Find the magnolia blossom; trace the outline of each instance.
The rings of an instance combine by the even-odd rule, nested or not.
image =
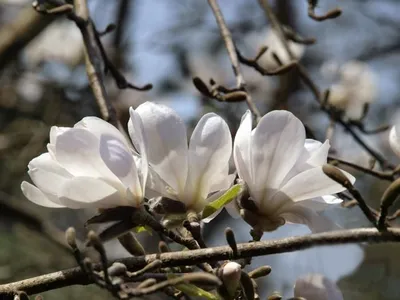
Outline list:
[[[338,82],[332,85],[330,89],[329,103],[339,109],[343,110],[348,118],[355,120],[360,119],[363,115],[365,105],[372,103],[376,99],[377,89],[374,76],[367,64],[359,61],[350,61],[339,67],[340,66],[333,67],[331,63],[326,63],[329,65],[322,67],[325,75],[331,77],[335,73],[339,78]]]
[[[400,157],[400,123],[398,124],[397,124],[391,128],[389,136],[389,142],[392,149],[395,154],[399,157]]]
[[[133,118],[136,122],[131,122],[131,126],[135,128],[135,133],[142,138],[137,146],[142,155],[140,160],[135,160],[128,142],[119,130],[110,124],[96,117],[85,117],[72,128],[66,127],[52,127],[50,133],[50,141],[47,152],[33,159],[28,165],[29,173],[34,185],[24,181],[21,185],[22,192],[31,201],[39,205],[56,208],[65,207],[77,209],[86,207],[101,208],[109,208],[119,206],[140,206],[143,200],[148,168],[146,151],[143,136],[143,126],[139,118]],[[132,116],[135,112],[131,111]]]
[[[340,290],[336,284],[332,281],[320,274],[308,274],[298,278],[296,281],[294,289],[294,297],[302,297],[308,300],[344,300],[343,296]]]
[[[265,39],[262,44],[268,47],[268,51],[259,58],[258,63],[262,66],[268,69],[274,69],[280,66],[273,57],[272,53],[275,53],[279,58],[283,64],[287,64],[292,60],[287,52],[285,47],[279,37],[275,29],[268,29]],[[302,57],[304,53],[305,49],[304,45],[290,41],[288,41],[288,46],[295,59],[298,59]]]
[[[247,185],[250,198],[255,206],[252,210],[242,209],[241,213],[246,222],[262,231],[271,231],[287,222],[303,224],[308,225],[312,231],[322,231],[330,229],[330,225],[317,212],[325,208],[327,204],[340,202],[341,200],[332,196],[324,196],[340,192],[344,190],[342,186],[331,179],[323,173],[322,167],[327,161],[328,150],[330,146],[328,140],[323,144],[315,140],[305,139],[305,129],[301,121],[288,111],[273,111],[262,117],[256,128],[252,131],[252,117],[249,110],[243,117],[234,141],[234,159],[239,176]],[[354,179],[350,174],[346,174],[353,183]],[[227,208],[231,213],[233,209]]]
[[[150,166],[148,187],[147,191],[149,196],[163,196],[173,200],[179,201],[185,204],[187,210],[193,210],[200,213],[206,204],[217,196],[218,192],[226,190],[231,184],[234,176],[228,176],[229,161],[232,149],[232,143],[230,131],[225,121],[220,117],[213,113],[206,114],[201,118],[193,132],[188,146],[186,127],[181,118],[171,109],[167,106],[146,102],[136,109],[135,114],[131,114],[131,120],[129,124],[129,131],[135,147],[143,142],[140,138],[145,137],[148,154],[148,161]],[[132,125],[137,117],[144,125],[144,136],[136,134],[136,128]]]

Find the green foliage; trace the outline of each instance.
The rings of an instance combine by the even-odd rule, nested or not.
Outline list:
[[[211,215],[223,207],[230,202],[242,191],[242,186],[239,184],[235,184],[237,185],[234,185],[228,190],[220,197],[207,205],[204,209],[202,215],[202,219],[209,217]]]

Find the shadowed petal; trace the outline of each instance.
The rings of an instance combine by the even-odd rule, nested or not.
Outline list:
[[[288,181],[281,189],[281,191],[294,201],[299,201],[332,194],[340,192],[346,190],[341,184],[337,183],[331,179],[322,171],[322,167],[317,167],[305,171],[297,175]],[[348,177],[351,182],[355,181],[354,177],[348,173],[341,171]]]
[[[139,180],[137,167],[135,162],[133,156],[129,150],[120,140],[116,139],[112,136],[106,134],[102,134],[100,138],[100,155],[102,159],[106,165],[119,179],[123,183],[125,187],[130,189],[137,197],[144,197],[143,192],[141,184]]]
[[[131,108],[129,109],[130,115],[130,119],[128,123],[128,130],[132,141],[137,150],[140,154],[141,159],[140,160],[140,172],[141,176],[139,177],[143,191],[145,190],[149,169],[148,163],[147,144],[144,131],[144,126],[142,120],[137,112]]]
[[[303,224],[308,226],[313,233],[324,232],[340,229],[341,228],[328,218],[317,213],[313,210],[309,208],[299,205],[293,205],[284,209],[281,215],[287,222],[298,224]]]
[[[100,156],[100,148],[99,141],[95,135],[84,129],[73,128],[73,129],[67,131],[58,136],[56,144],[56,159],[61,165],[63,167],[74,176],[88,176],[98,178],[103,178],[115,182],[119,182],[118,178],[116,177],[106,165]]]
[[[113,187],[102,180],[89,177],[76,177],[71,179],[64,185],[59,194],[60,203],[71,208],[83,208],[87,207],[106,208],[128,205],[127,201],[123,199],[118,191]]]
[[[233,150],[235,165],[238,172],[239,177],[244,180],[247,184],[252,185],[252,179],[251,175],[252,173],[251,149],[251,145],[252,117],[251,113],[248,109],[243,116],[238,130],[235,137],[234,144],[234,150]]]

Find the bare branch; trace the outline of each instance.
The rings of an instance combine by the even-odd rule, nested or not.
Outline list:
[[[380,232],[373,228],[361,228],[357,229],[344,230],[292,237],[281,239],[237,244],[238,254],[237,258],[244,258],[297,251],[317,246],[342,244],[368,242],[371,243],[400,242],[400,229],[394,228],[390,228],[386,231]],[[127,266],[128,270],[135,271],[141,269],[151,262],[159,259],[162,263],[162,267],[168,267],[201,264],[199,263],[230,259],[234,255],[230,246],[219,247],[178,252],[170,252],[158,254],[154,254],[138,257],[132,257],[116,260]],[[16,282],[3,285],[0,285],[0,296],[5,295],[9,295],[18,291],[23,291],[30,295],[73,285],[86,285],[92,283],[82,270],[77,267]],[[102,266],[98,264],[93,267],[100,270]]]
[[[208,0],[210,7],[211,7],[220,30],[221,35],[225,43],[226,48],[230,59],[236,80],[236,84],[237,88],[243,90],[246,94],[246,101],[248,106],[252,113],[258,121],[261,117],[261,115],[254,103],[251,96],[248,92],[246,87],[246,83],[241,72],[239,61],[237,54],[235,45],[232,38],[231,34],[226,24],[221,11],[218,5],[217,0]]]

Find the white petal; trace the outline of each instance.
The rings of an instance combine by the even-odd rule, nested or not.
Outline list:
[[[85,129],[89,131],[93,134],[99,139],[100,139],[101,135],[107,134],[106,135],[112,136],[116,139],[120,140],[123,143],[129,148],[130,145],[124,136],[116,127],[109,123],[97,117],[85,117],[79,122],[75,124],[74,128],[78,128]]]
[[[400,157],[400,125],[396,125],[391,128],[389,136],[389,141],[391,148],[396,155]]]
[[[100,137],[100,155],[102,159],[108,168],[119,178],[126,188],[129,188],[136,197],[141,198],[144,196],[142,186],[139,180],[137,167],[132,154],[131,153],[124,143],[119,140],[114,138],[114,136],[107,134],[102,134]]]
[[[255,182],[256,191],[251,191],[256,201],[260,201],[263,196],[263,189],[267,188],[272,189],[278,189],[286,176],[295,164],[304,147],[305,139],[305,130],[303,125],[300,120],[291,113],[286,111],[273,111],[262,117],[252,136],[251,143],[251,154],[253,170],[252,178]]]
[[[317,213],[313,210],[309,208],[299,205],[294,204],[294,205],[285,208],[283,212],[280,215],[288,222],[298,224],[303,224],[308,226],[313,233],[326,232],[340,229],[340,227],[332,221],[326,217]]]
[[[310,139],[306,139],[306,141],[302,152],[295,165],[287,175],[281,184],[284,185],[292,178],[298,174],[314,167],[321,166],[327,162],[327,158],[330,145],[327,139],[323,145],[321,142]]]
[[[38,205],[45,206],[43,207],[57,208],[66,207],[55,202],[51,201],[49,197],[48,197],[41,191],[38,188],[31,184],[25,181],[23,181],[21,185],[21,189],[25,197],[32,202]]]
[[[74,176],[85,176],[103,178],[115,182],[119,182],[119,180],[106,165],[100,156],[100,147],[98,138],[95,135],[84,129],[74,128],[59,135],[56,144],[56,159],[61,165],[63,167]]]
[[[294,297],[302,297],[308,300],[344,300],[343,296],[340,290],[336,284],[332,281],[320,274],[308,274],[297,279],[295,284],[294,291]]]
[[[129,109],[130,115],[130,119],[128,123],[128,128],[131,139],[137,151],[139,151],[141,157],[140,166],[141,175],[140,178],[142,188],[144,191],[148,175],[148,164],[147,145],[146,138],[145,140],[144,126],[141,118],[137,112],[131,108]]]
[[[306,139],[305,142],[304,146],[308,153],[311,153],[317,150],[321,147],[322,143],[319,141],[312,139]]]
[[[231,174],[227,175],[229,171],[225,171],[225,170],[219,174],[216,178],[214,182],[212,182],[209,193],[215,192],[223,190],[227,190],[233,183],[236,177],[236,174]]]
[[[164,196],[174,200],[177,200],[177,195],[168,185],[151,167],[149,167],[148,171],[148,177],[146,186],[146,190],[145,194],[147,198],[151,198],[160,196]]]
[[[36,157],[29,162],[28,167],[29,169],[33,169],[35,168],[40,169],[60,175],[66,177],[72,177],[72,175],[59,165],[57,161],[54,160],[50,154],[50,153],[46,152],[37,157]]]
[[[61,134],[71,129],[70,127],[64,127],[52,126],[50,130],[49,139],[50,137],[50,144],[55,145],[57,140],[57,137]]]
[[[68,178],[57,174],[58,173],[49,172],[43,169],[34,168],[28,171],[28,173],[32,180],[35,185],[43,192],[47,194],[50,194],[56,197],[64,184],[69,180]],[[54,201],[57,202],[59,201]]]
[[[144,128],[145,138],[147,145],[148,162],[166,183],[167,182],[176,192],[183,192],[186,181],[188,166],[188,151],[186,129],[183,121],[173,110],[166,106],[156,104],[149,102],[140,105],[136,110],[142,121]]]
[[[205,199],[210,192],[212,185],[224,183],[228,173],[227,169],[232,150],[232,141],[230,132],[227,123],[220,117],[213,113],[208,113],[201,118],[193,132],[190,142],[189,149],[189,178],[187,184],[189,199],[196,202],[196,198]],[[226,177],[220,177],[222,172],[225,172]]]
[[[326,163],[327,163],[327,158],[330,146],[329,141],[330,140],[326,140],[322,145],[320,142],[313,140],[307,139],[306,142],[305,147],[309,154],[309,159],[308,157],[307,163],[312,166],[321,166]]]
[[[243,115],[241,123],[237,132],[236,133],[234,143],[234,159],[236,168],[238,172],[239,177],[244,180],[247,184],[252,185],[252,180],[251,173],[252,175],[251,154],[251,147],[250,143],[251,139],[252,123],[252,117],[251,113],[248,109],[244,115]]]
[[[127,205],[126,201],[116,189],[102,180],[89,177],[76,177],[69,180],[63,187],[60,192],[59,197],[61,203],[70,208],[84,208],[88,207],[97,208],[106,208]]]
[[[304,207],[307,207],[315,211],[320,212],[330,207],[328,206],[339,204],[343,202],[343,200],[334,195],[325,195],[325,196],[313,198],[311,199],[299,201],[295,205],[300,205]]]
[[[297,175],[288,181],[281,189],[281,191],[294,201],[299,201],[327,195],[333,194],[346,190],[341,184],[337,183],[331,179],[322,171],[322,167],[317,167],[305,171]],[[348,177],[351,182],[355,181],[354,177],[346,172],[342,171]]]

